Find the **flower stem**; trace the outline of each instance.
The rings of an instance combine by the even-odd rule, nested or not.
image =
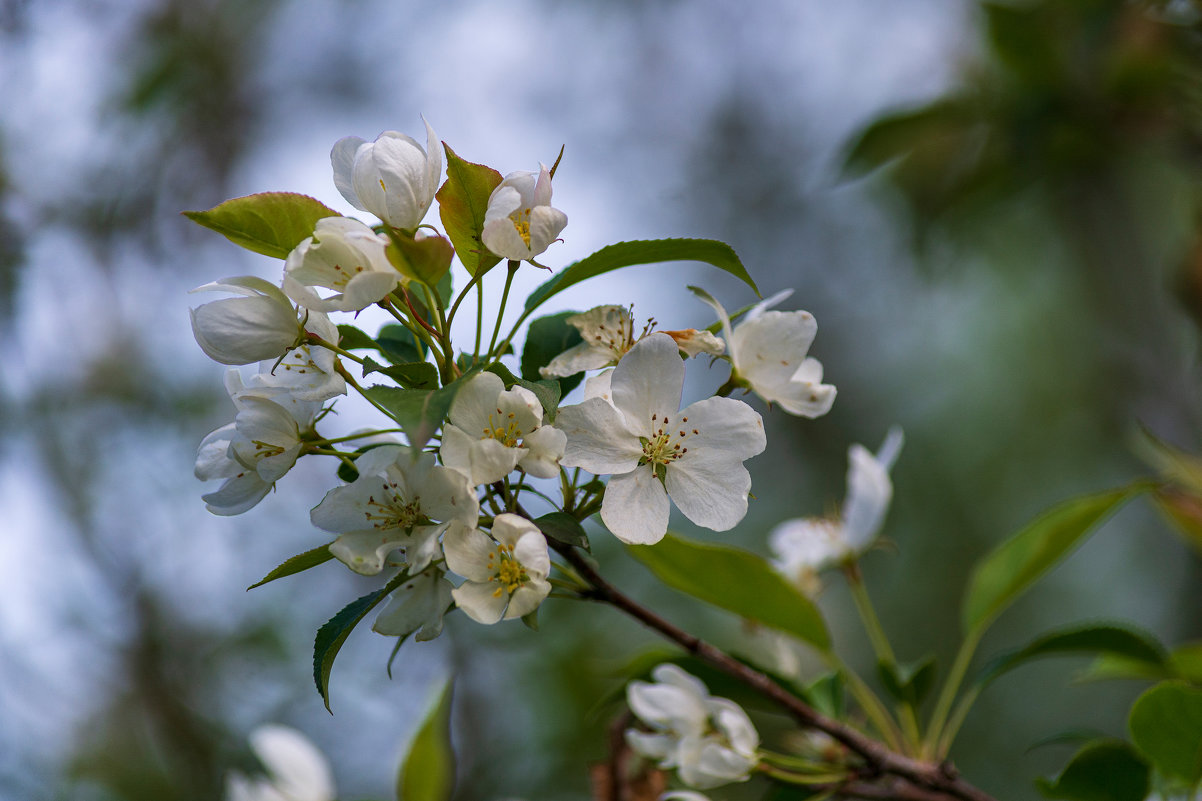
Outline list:
[[[500,304],[487,353],[486,361],[491,361],[500,354],[493,355],[505,311],[512,281],[521,262],[510,260],[508,264],[508,270]],[[510,338],[507,338],[504,344],[508,344]]]
[[[942,746],[944,727],[958,690],[967,672],[981,636],[980,631],[975,630],[970,632],[961,645],[947,679],[942,688],[933,713],[928,725],[925,751],[932,756],[936,755]],[[960,715],[961,722],[964,715]]]

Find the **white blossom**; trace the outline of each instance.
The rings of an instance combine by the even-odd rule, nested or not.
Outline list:
[[[482,372],[469,379],[454,398],[444,428],[440,454],[444,464],[463,473],[475,485],[490,483],[501,479],[518,466],[535,477],[550,478],[559,475],[559,460],[565,449],[565,436],[560,430],[542,424],[543,407],[531,391],[516,385],[507,391],[500,377],[490,372]]]
[[[675,665],[665,662],[651,671],[656,683],[633,681],[627,686],[627,701],[631,712],[653,731],[627,730],[626,739],[631,748],[643,756],[659,760],[660,768],[676,768],[681,781],[693,788],[704,789],[747,779],[758,762],[759,735],[743,709],[728,699],[711,696],[704,683]]]
[[[447,566],[467,580],[452,592],[455,602],[472,619],[484,624],[493,624],[500,620],[521,617],[533,612],[552,589],[547,580],[550,562],[545,538],[536,525],[520,516],[503,512],[494,518],[490,537],[477,529],[455,521],[445,535],[444,544]]]
[[[334,145],[331,154],[335,185],[346,200],[356,208],[374,214],[390,226],[410,231],[416,228],[425,216],[438,189],[442,171],[443,146],[429,124],[425,122],[427,141],[425,149],[413,138],[395,131],[385,131],[371,144],[358,137],[344,137]]]
[[[250,777],[234,771],[226,777],[226,801],[333,801],[336,795],[332,774],[326,758],[304,735],[292,728],[277,724],[268,724],[255,729],[250,736],[251,747],[268,774],[264,777]]]
[[[251,379],[250,385],[254,392],[284,405],[292,401],[307,402],[327,400],[347,392],[346,380],[337,370],[337,355],[328,348],[303,342],[291,350],[281,359],[266,360],[259,363],[259,373]],[[337,327],[325,313],[311,311],[306,318],[306,330],[326,342],[338,345],[339,335]]]
[[[452,521],[473,525],[478,517],[478,500],[466,478],[456,471],[436,465],[431,453],[414,454],[409,448],[398,445],[383,445],[367,451],[355,460],[359,477],[350,484],[332,489],[311,512],[311,520],[316,527],[341,534],[330,547],[331,553],[353,570],[366,576],[381,572],[389,552],[403,547],[410,571],[421,570],[439,555],[438,538]]]
[[[766,441],[761,417],[742,401],[719,397],[707,398],[678,411],[684,380],[684,366],[673,338],[654,333],[636,344],[611,373],[608,399],[599,395],[560,410],[555,424],[568,435],[562,466],[581,467],[597,475],[613,475],[606,489],[601,512],[602,521],[623,542],[642,544],[658,542],[666,533],[669,516],[669,496],[692,522],[720,532],[734,527],[746,514],[751,478],[742,462],[764,450]],[[590,391],[603,392],[604,387],[596,382]]]
[[[286,259],[284,289],[293,300],[306,308],[320,312],[361,310],[387,296],[401,280],[402,276],[389,262],[385,254],[388,241],[360,221],[346,217],[337,216],[320,219],[317,223],[313,235],[305,239],[291,251]],[[321,295],[313,287],[337,290],[336,294]]]
[[[488,202],[481,238],[486,247],[497,256],[512,260],[529,260],[544,252],[568,223],[567,216],[561,211],[551,207],[552,189],[550,171],[540,163],[540,172],[516,171],[507,175],[491,194]]]
[[[220,363],[232,365],[241,365],[268,359],[276,359],[299,342],[304,335],[295,309],[281,289],[262,279],[247,276],[227,278],[195,288],[191,292],[214,291],[228,292],[240,296],[206,303],[190,311],[191,321],[194,337],[206,355]]]
[[[871,546],[880,531],[892,497],[892,484],[889,473],[899,454],[903,443],[901,428],[894,427],[889,432],[877,455],[871,453],[863,445],[853,444],[849,449],[848,490],[838,518],[798,518],[782,522],[769,534],[769,545],[776,557],[775,564],[781,572],[812,594],[818,589],[817,573],[827,567],[856,558]]]
[[[835,400],[836,387],[822,383],[823,366],[818,360],[805,356],[816,334],[817,325],[813,315],[804,311],[767,311],[789,296],[793,290],[783,291],[755,305],[732,330],[730,319],[724,307],[704,291],[692,288],[699,297],[714,308],[722,325],[732,366],[731,378],[736,385],[746,386],[769,403],[778,405],[790,414],[812,418],[827,414]]]
[[[634,346],[633,316],[628,308],[616,305],[603,305],[569,317],[565,321],[580,332],[583,341],[555,357],[547,366],[540,368],[540,373],[544,378],[555,377],[567,377],[586,370],[593,370],[615,365]]]
[[[443,617],[452,604],[452,586],[441,569],[431,566],[405,583],[393,592],[386,607],[377,617],[372,628],[381,635],[407,637],[415,632],[415,641],[429,641],[439,636],[443,627]]]

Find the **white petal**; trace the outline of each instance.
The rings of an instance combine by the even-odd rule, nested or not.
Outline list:
[[[623,413],[631,429],[645,435],[656,429],[665,417],[673,418],[679,408],[684,378],[684,365],[675,342],[667,335],[655,333],[638,342],[622,359],[614,371],[611,381],[611,387],[614,403]]]
[[[405,544],[409,538],[407,532],[394,528],[386,529],[365,529],[343,533],[331,544],[329,549],[332,554],[354,571],[363,575],[377,575],[383,568],[388,554]]]
[[[448,415],[449,421],[474,438],[479,438],[493,427],[493,421],[498,413],[498,400],[504,389],[504,384],[500,377],[490,372],[482,372],[475,375],[466,382],[455,396]]]
[[[273,484],[262,479],[255,470],[247,468],[240,473],[230,478],[216,491],[202,496],[207,508],[211,513],[223,516],[230,516],[240,514],[254,507],[272,488]]]
[[[751,483],[750,475],[737,458],[719,459],[691,459],[691,454],[669,465],[664,482],[668,495],[686,517],[696,524],[718,531],[726,531],[738,524],[746,514]]]
[[[601,514],[602,521],[617,538],[628,544],[652,544],[661,540],[667,531],[670,508],[664,486],[654,475],[650,467],[645,465],[623,475],[615,475],[607,485],[602,505]]]
[[[842,511],[842,522],[845,538],[850,548],[857,552],[865,550],[874,540],[882,525],[892,497],[892,484],[887,468],[862,446],[857,444],[849,448],[849,468],[847,476],[848,488]]]
[[[737,703],[725,698],[711,698],[708,703],[711,719],[716,729],[723,734],[730,746],[736,753],[752,757],[759,746],[759,738],[758,733],[747,714]]]
[[[536,256],[544,252],[559,236],[568,223],[568,218],[562,211],[548,206],[536,206],[531,210],[529,222],[530,244],[531,257]]]
[[[250,743],[256,754],[272,775],[274,783],[290,801],[330,801],[335,795],[333,780],[329,765],[324,756],[311,742],[296,730],[280,725],[267,725],[258,728],[250,735]]]
[[[565,432],[550,426],[541,426],[523,439],[522,444],[530,452],[520,460],[519,466],[531,475],[541,478],[553,478],[559,475],[559,461],[565,453],[567,438]]]
[[[515,591],[511,596],[504,615],[504,619],[520,618],[534,611],[549,594],[552,586],[544,579],[536,579],[524,584]]]
[[[497,545],[481,531],[453,521],[444,536],[443,547],[448,568],[455,573],[475,582],[488,582],[496,573],[495,565],[499,562],[499,553]]]
[[[441,633],[444,615],[452,601],[452,586],[439,571],[429,570],[415,577],[393,593],[388,604],[375,620],[372,629],[382,635],[406,637],[417,630],[416,640],[427,641],[436,637]]]
[[[747,404],[737,399],[718,397],[711,397],[690,405],[678,413],[673,427],[676,432],[683,431],[683,445],[688,448],[687,460],[723,458],[733,457],[744,460],[760,453],[766,448],[766,437],[761,416]]]
[[[709,697],[708,687],[699,679],[673,663],[662,663],[654,668],[651,673],[652,677],[659,683],[677,687],[701,699]]]
[[[674,731],[679,734],[703,732],[707,724],[708,712],[702,697],[676,686],[633,681],[627,685],[627,702],[633,714],[645,723],[656,728]]]
[[[360,146],[366,141],[358,137],[348,136],[337,141],[331,151],[331,161],[335,186],[345,199],[355,208],[364,211],[368,211],[359,199],[353,187],[352,178],[353,167],[356,154]]]
[[[602,368],[610,364],[612,360],[608,350],[599,349],[587,342],[581,342],[552,359],[545,367],[540,368],[540,373],[544,378],[572,376],[580,372]]]
[[[816,321],[810,313],[802,311],[790,312],[768,311],[754,319],[742,322],[734,331],[730,349],[736,367],[741,375],[750,382],[754,391],[769,401],[775,401],[779,389],[789,382],[804,359],[817,331]]]
[[[647,758],[663,760],[668,758],[674,751],[679,738],[668,734],[655,734],[628,728],[625,733],[626,741],[633,751]],[[668,764],[663,767],[670,767]]]
[[[560,408],[554,425],[566,434],[565,452],[560,464],[567,467],[581,467],[596,475],[621,474],[634,470],[642,456],[642,448],[637,434],[629,429],[624,416],[611,404],[599,398],[590,398],[577,405]]]
[[[499,621],[509,600],[506,593],[495,583],[480,583],[473,581],[466,581],[459,587],[452,591],[452,596],[458,606],[473,620],[489,626]]]

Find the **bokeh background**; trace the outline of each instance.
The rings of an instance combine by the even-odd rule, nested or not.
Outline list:
[[[187,289],[229,274],[279,278],[279,263],[240,250],[178,215],[259,190],[305,191],[348,213],[331,180],[327,151],[339,136],[421,131],[420,113],[460,155],[507,172],[549,161],[566,145],[554,192],[572,222],[544,260],[555,269],[621,239],[698,235],[730,241],[765,292],[796,288],[786,307],[809,309],[821,325],[814,349],[840,393],[833,412],[815,422],[769,415],[770,451],[750,463],[757,498],[743,527],[723,538],[764,553],[768,529],[783,517],[823,513],[841,498],[849,443],[877,445],[894,422],[907,431],[887,533],[896,548],[866,557],[869,586],[904,659],[936,654],[945,667],[956,644],[958,601],[973,560],[1044,507],[1076,492],[1106,488],[1147,472],[1129,446],[1138,422],[1187,450],[1201,451],[1197,317],[1202,305],[1202,40],[1194,4],[1063,0],[988,7],[966,0],[799,2],[484,0],[420,4],[390,0],[2,0],[0,21],[0,511],[0,799],[219,799],[226,770],[250,765],[245,733],[267,720],[298,726],[331,755],[343,799],[389,798],[397,759],[432,682],[454,671],[461,799],[588,799],[587,763],[602,758],[611,711],[596,704],[652,639],[610,611],[559,602],[544,610],[541,632],[454,619],[438,642],[405,646],[386,677],[391,642],[364,629],[351,638],[334,671],[330,717],[311,685],[311,634],[340,607],[374,586],[332,565],[245,594],[242,590],[286,557],[324,542],[306,514],[333,481],[327,466],[302,464],[260,507],[234,520],[208,515],[191,471],[197,442],[232,416],[220,374],[190,339]],[[1202,636],[1199,557],[1145,506],[1132,506],[1003,618],[984,645],[988,653],[1056,624],[1099,618],[1132,619],[1172,643]],[[1069,752],[1028,746],[1067,728],[1120,732],[1137,684],[1071,684],[1078,662],[1027,667],[985,694],[953,756],[970,778],[1002,798],[1034,799],[1031,777],[1056,771]],[[562,309],[626,301],[671,329],[712,321],[683,285],[700,282],[733,308],[752,301],[745,287],[713,269],[678,265],[632,269],[563,296]],[[596,537],[603,562],[632,593],[722,643],[738,639],[738,623],[657,587],[623,551]],[[866,670],[871,660],[847,598],[834,582],[822,599],[840,646]]]

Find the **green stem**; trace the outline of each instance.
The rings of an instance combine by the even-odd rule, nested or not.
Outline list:
[[[476,330],[473,354],[473,365],[479,360],[483,322],[484,295],[482,277],[478,283],[476,321]]]
[[[933,753],[941,757],[946,756],[968,713],[983,689],[980,685],[974,685],[964,693],[939,737]]]
[[[844,781],[849,777],[845,772],[821,774],[796,774],[789,771],[761,763],[756,770],[775,780],[785,783],[804,786],[834,784]]]
[[[455,299],[449,311],[446,316],[446,324],[448,331],[454,319],[460,305],[471,289],[481,281],[482,275],[479,271],[472,275],[469,281],[460,292]]]
[[[314,334],[307,334],[307,341],[311,346],[315,345],[332,351],[361,365],[365,363],[364,359],[334,344],[329,342]]]
[[[957,693],[970,665],[981,636],[981,630],[972,630],[967,636],[961,645],[947,679],[942,688],[927,729],[927,738],[925,744],[925,750],[933,755],[942,739],[944,727]]]
[[[340,364],[336,364],[336,369],[343,377],[349,385],[357,391],[370,403],[389,418],[399,423],[390,411],[386,408],[367,395],[362,387],[349,371],[348,371]]]
[[[850,691],[868,718],[891,749],[898,752],[902,751],[903,736],[897,725],[880,699],[856,673],[832,652],[826,652],[824,656],[831,667],[844,675],[847,679]]]
[[[353,440],[365,438],[382,434],[393,433],[403,433],[403,429],[399,428],[390,428],[370,431],[334,438],[314,440],[314,444],[323,445],[327,445],[336,444]]]
[[[509,260],[508,269],[501,301],[487,353],[486,361],[491,362],[494,358],[494,351],[505,311],[512,282],[520,262]],[[508,344],[510,338],[507,338],[504,344]]]

